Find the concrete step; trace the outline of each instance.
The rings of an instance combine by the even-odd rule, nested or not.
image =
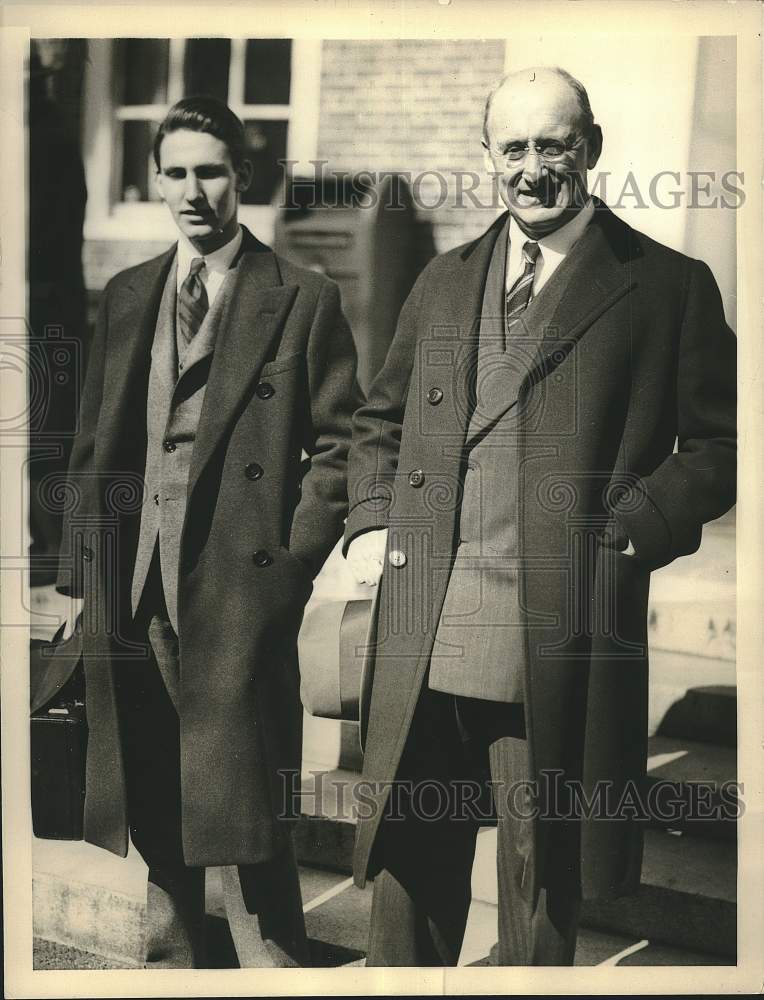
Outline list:
[[[33,848],[33,932],[40,943],[36,949],[35,968],[135,968],[143,961],[147,868],[133,848],[124,860],[83,842],[34,840]],[[372,887],[362,892],[354,887],[346,876],[300,866],[300,884],[311,951],[311,964],[316,967],[334,967],[357,963],[364,956]],[[238,963],[225,916],[219,869],[208,869],[206,885],[207,929],[211,968],[236,968]]]
[[[716,966],[733,963],[722,960],[718,956],[668,947],[645,940],[580,928],[575,959],[575,967],[610,966]],[[459,965],[476,967],[497,965],[497,907],[476,901],[471,907]],[[33,942],[33,969],[38,970],[97,970],[138,969],[138,965],[116,961],[97,954],[36,937]],[[341,900],[344,921],[329,929],[325,915],[321,916],[322,934],[332,930],[342,933],[345,922],[352,922],[354,928],[366,929],[369,917],[368,896]],[[365,967],[365,953],[356,958],[332,962],[332,967]],[[215,968],[235,968],[235,963],[219,954]],[[346,959],[352,952],[343,954],[338,949],[334,958]],[[310,932],[311,917],[307,924]]]
[[[610,902],[586,902],[582,912],[582,925],[601,931],[629,936],[696,952],[710,952],[733,959],[736,952],[736,844],[685,836],[658,830],[646,830],[641,888],[636,895]],[[479,834],[472,883],[473,898],[494,905],[498,902],[495,871],[496,830],[485,829]]]
[[[734,965],[733,961],[716,955],[674,948],[631,935],[622,935],[597,931],[586,927],[580,927],[578,937],[574,963],[575,967],[612,966],[711,966]],[[496,937],[496,908],[486,903],[472,903],[459,965],[478,966],[498,966],[498,944],[494,943],[486,952],[486,941]]]
[[[727,684],[709,684],[687,689],[684,696],[671,705],[657,728],[655,735],[677,739],[687,739],[696,742],[731,747],[737,746],[737,709],[736,686]]]
[[[641,890],[636,896],[606,904],[586,904],[585,917],[588,926],[701,952],[710,947],[721,956],[734,956],[736,945],[736,862],[735,821],[685,819],[646,830]],[[329,774],[312,775],[307,781],[306,812],[312,813],[298,824],[297,838],[298,857],[303,864],[349,873],[352,869],[354,785],[360,779],[356,773],[338,770]],[[734,772],[734,750],[657,738],[650,743],[651,779],[676,782],[682,794],[687,794],[688,785],[694,781],[723,782]],[[473,898],[495,905],[497,901],[495,865],[495,827],[480,831],[473,875]],[[692,829],[692,837],[682,832],[682,826]]]
[[[582,922],[588,927],[642,938],[683,949],[712,952],[731,959],[735,959],[737,926],[736,912],[737,852],[735,843],[673,834],[665,831],[647,830],[641,888],[635,896],[608,902],[585,902],[582,912]]]
[[[648,741],[647,786],[646,802],[654,806],[651,810],[652,824],[659,827],[679,830],[688,835],[735,840],[737,832],[737,820],[744,806],[741,791],[736,781],[737,769],[737,748],[655,735]]]
[[[132,852],[125,861],[82,843],[35,843],[35,936],[33,957],[34,969],[130,969],[139,967],[146,871],[139,857]],[[300,878],[313,965],[317,967],[357,967],[365,963],[373,886],[359,891],[345,875],[301,867]],[[596,930],[585,926],[580,929],[575,965],[720,965],[732,962],[729,957],[662,944],[635,933]],[[496,903],[479,898],[479,877],[473,879],[473,898],[459,964],[463,966],[496,965],[497,911]],[[219,873],[210,870],[207,887],[208,934],[211,968],[237,968],[236,956],[224,918]],[[489,854],[494,831],[486,830],[479,835],[479,852]],[[79,873],[79,880],[72,880],[72,871]]]

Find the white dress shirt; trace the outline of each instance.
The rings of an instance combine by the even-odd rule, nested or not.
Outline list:
[[[228,243],[211,253],[204,255],[197,250],[185,235],[181,234],[178,241],[177,257],[178,261],[177,276],[177,289],[178,293],[190,270],[191,261],[196,258],[203,257],[206,266],[200,271],[200,276],[206,289],[209,307],[213,304],[232,262],[239,250],[243,237],[242,229],[239,227],[235,236]]]
[[[537,259],[532,294],[537,295],[581,236],[592,218],[594,211],[593,199],[589,199],[585,206],[567,223],[557,230],[539,239],[540,254]],[[507,261],[506,288],[510,290],[523,272],[524,266],[522,251],[525,244],[530,238],[524,234],[512,216],[509,227],[509,249]]]

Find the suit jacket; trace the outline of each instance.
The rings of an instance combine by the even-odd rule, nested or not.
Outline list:
[[[287,775],[300,769],[302,715],[295,649],[298,630],[314,577],[340,535],[347,505],[345,472],[352,411],[357,404],[354,349],[335,283],[315,273],[291,265],[246,231],[225,324],[219,329],[191,458],[179,551],[177,619],[179,627],[182,815],[185,861],[190,865],[250,864],[271,858],[283,847],[288,826],[280,817],[294,813]],[[144,651],[131,630],[131,585],[145,494],[147,396],[152,347],[160,303],[176,248],[115,276],[103,293],[68,478],[71,503],[65,521],[58,589],[84,596],[83,635],[89,729],[84,838],[124,856],[128,835],[124,771],[115,697],[115,673]],[[263,475],[251,475],[255,463]]]
[[[622,895],[638,888],[642,835],[637,824],[622,819],[552,822],[554,816],[571,809],[571,794],[605,793],[604,810],[615,810],[625,788],[644,779],[647,738],[647,601],[650,571],[698,548],[703,524],[727,511],[735,497],[735,337],[725,324],[719,291],[707,266],[673,251],[634,231],[598,201],[594,218],[565,262],[567,283],[538,343],[526,328],[530,357],[516,398],[524,412],[512,461],[516,484],[520,604],[526,648],[524,688],[530,754],[537,787],[534,882],[522,888],[531,896],[540,885],[559,885],[588,897]],[[360,884],[376,865],[372,850],[391,781],[395,776],[432,651],[433,637],[454,562],[482,300],[488,268],[503,216],[479,239],[433,260],[421,275],[403,309],[387,361],[355,419],[349,482],[350,506],[344,546],[361,531],[388,526],[389,561],[382,578],[374,681],[363,774],[377,790],[372,815],[359,823],[355,875]],[[634,543],[638,559],[613,550],[602,530],[614,514]],[[414,488],[409,470],[422,471],[431,491]]]

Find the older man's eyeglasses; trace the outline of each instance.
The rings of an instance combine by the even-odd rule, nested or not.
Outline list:
[[[524,161],[530,153],[536,154],[543,163],[556,163],[563,162],[583,142],[585,137],[581,136],[574,140],[568,141],[541,139],[537,141],[517,142],[509,143],[496,150],[496,154],[510,163],[518,163]]]

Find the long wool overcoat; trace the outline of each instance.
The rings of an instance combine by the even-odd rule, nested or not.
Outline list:
[[[191,462],[179,570],[180,708],[183,847],[187,865],[258,863],[277,853],[289,826],[278,817],[294,811],[288,774],[301,768],[301,711],[295,641],[314,576],[341,534],[347,508],[346,465],[353,410],[357,405],[354,346],[333,281],[288,263],[246,232],[232,295],[230,321],[219,331]],[[85,839],[121,855],[126,854],[128,835],[124,764],[114,679],[142,650],[130,642],[131,582],[144,494],[147,388],[157,312],[175,249],[114,277],[104,291],[84,390],[80,425],[68,473],[68,506],[58,587],[63,591],[84,596],[83,631],[89,733],[85,812]]]
[[[525,700],[533,774],[535,866],[525,891],[532,895],[539,885],[565,885],[587,898],[624,895],[639,886],[642,846],[639,804],[633,800],[645,773],[647,730],[647,604],[650,572],[698,548],[703,523],[724,513],[735,500],[735,337],[725,323],[719,291],[707,266],[660,245],[629,227],[598,202],[594,218],[567,261],[567,285],[552,320],[530,345],[508,460],[516,464],[520,600],[526,645]],[[405,306],[387,359],[355,421],[349,480],[350,507],[344,547],[361,531],[389,527],[387,560],[382,578],[374,675],[364,765],[363,806],[357,835],[355,875],[359,885],[380,866],[373,851],[391,780],[395,778],[426,673],[458,538],[458,520],[465,461],[463,446],[475,389],[477,334],[487,270],[504,215],[478,240],[436,258],[421,274]],[[636,557],[617,551],[602,534],[611,515],[636,547]]]

